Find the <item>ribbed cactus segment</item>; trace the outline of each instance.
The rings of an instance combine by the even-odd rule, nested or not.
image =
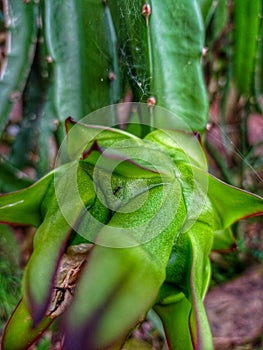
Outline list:
[[[135,99],[164,107],[173,112],[191,126],[192,129],[202,131],[205,127],[207,119],[208,104],[200,61],[203,47],[204,35],[203,21],[198,2],[190,0],[182,1],[171,0],[161,1],[155,0],[145,3],[139,0],[133,1],[119,0],[119,10],[124,22],[121,38],[121,44],[122,60],[125,65],[133,90]]]
[[[78,119],[83,117],[89,113],[102,107],[118,102],[119,98],[119,72],[117,54],[117,42],[114,25],[111,16],[110,10],[106,2],[93,0],[85,1],[80,0],[76,1],[68,1],[66,7],[64,2],[49,0],[44,3],[43,18],[46,44],[49,53],[48,58],[50,62],[53,66],[55,83],[53,97],[56,109],[57,116],[60,121],[64,121],[67,116],[71,115]]]
[[[255,55],[258,39],[262,10],[262,2],[258,0],[253,1],[243,0],[244,1],[237,0],[234,4],[234,21],[235,25],[234,30],[234,43],[233,70],[235,82],[239,93],[250,96],[253,90],[253,83],[255,64]]]
[[[39,5],[32,1],[28,3],[21,1],[4,1],[6,17],[7,38],[6,41],[6,52],[7,56],[1,68],[0,83],[0,133],[2,132],[14,104],[21,96],[30,67],[33,60],[37,35],[37,17]]]

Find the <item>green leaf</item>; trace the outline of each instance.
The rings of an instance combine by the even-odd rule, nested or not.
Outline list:
[[[112,149],[110,151],[104,150],[97,145],[96,141],[86,153],[85,151],[85,158],[83,162],[87,162],[90,164],[98,166],[103,169],[107,170],[111,170],[115,173],[120,174],[125,177],[135,178],[139,178],[140,176],[145,178],[150,177],[156,177],[159,173],[154,167],[144,164],[137,163],[133,160],[128,158],[124,153],[119,153]],[[131,147],[131,152],[136,148]]]
[[[78,344],[79,348],[107,347],[126,336],[129,331],[149,309],[157,296],[159,289],[165,278],[165,268],[170,254],[172,242],[179,231],[185,216],[184,206],[180,199],[180,187],[177,182],[171,185],[160,185],[153,188],[149,191],[147,201],[137,210],[124,213],[135,205],[143,194],[136,197],[122,208],[123,212],[115,213],[108,225],[104,227],[98,235],[97,242],[105,246],[95,246],[92,252],[86,268],[83,274],[76,291],[76,296],[69,311],[66,341],[66,349],[71,349],[73,344]],[[133,244],[138,244],[148,236],[149,241],[136,246]],[[172,192],[171,200],[166,200]],[[174,211],[175,205],[178,209],[175,215]],[[152,236],[154,230],[156,230],[156,235]],[[121,244],[125,248],[119,248]]]
[[[213,250],[226,251],[232,251],[236,249],[236,242],[232,232],[231,227],[230,227],[223,229],[214,231],[214,235]]]
[[[32,322],[32,318],[30,313],[23,299],[22,299],[17,306],[7,324],[4,330],[2,341],[2,350],[25,350],[29,348],[36,340],[40,338],[44,331],[50,326],[54,319],[44,317],[41,321],[37,326],[38,327],[33,327]]]
[[[7,160],[2,157],[0,157],[0,193],[7,192],[9,192],[21,189],[30,186],[28,185],[32,185],[33,181],[22,172],[18,169],[12,166]]]
[[[218,217],[215,227],[216,230],[227,228],[235,222],[243,218],[258,215],[263,215],[263,198],[232,186],[227,184],[209,174],[208,196],[211,201],[214,208],[217,213]]]
[[[216,215],[215,230],[226,229],[235,222],[243,218],[263,214],[263,198],[232,186],[225,183],[206,172],[207,166],[206,159],[202,149],[198,141],[195,136],[176,131],[156,130],[146,136],[144,140],[151,140],[161,146],[171,157],[177,170],[177,175],[182,184],[183,191],[185,192],[185,200],[189,211],[189,198],[195,199],[198,207],[198,200],[199,196],[207,195],[213,206]],[[228,236],[228,242],[232,241],[229,231],[225,231]]]
[[[213,349],[213,344],[212,337],[203,301],[203,297],[207,287],[210,275],[207,275],[208,256],[212,248],[213,236],[213,230],[205,223],[200,222],[194,225],[190,230],[189,237],[191,244],[191,254],[192,260],[191,264],[190,277],[189,293],[188,297],[192,304],[192,311],[190,317],[190,325],[194,350],[195,349],[200,350],[208,350]]]
[[[126,144],[120,141],[131,140],[135,143],[141,144],[141,140],[131,134],[124,131],[112,128],[105,126],[85,124],[86,118],[81,122],[77,122],[75,121],[70,117],[66,119],[65,124],[67,134],[66,143],[68,156],[72,159],[77,159],[96,141],[100,146],[109,147],[119,142],[120,142],[120,145]],[[96,118],[96,123],[100,124],[99,122]],[[88,118],[86,122],[89,122]]]
[[[200,7],[204,22],[205,23],[207,23],[209,21],[210,17],[211,9],[213,6],[213,0],[199,0],[196,2],[198,2]]]
[[[172,164],[172,163],[165,154],[158,149],[154,149],[148,145],[143,144],[143,142],[139,145],[132,142],[126,142],[124,148],[119,147],[115,148],[105,149],[98,146],[97,142],[95,142],[90,149],[85,152],[84,156],[85,158],[80,163],[84,165],[85,162],[96,166],[96,172],[98,167],[107,171],[121,176],[124,178],[137,180],[140,179],[152,179],[161,177],[167,181],[173,179],[174,175],[172,170],[167,166]]]
[[[200,1],[203,16],[205,21],[206,31],[206,42],[209,49],[212,48],[215,42],[219,37],[225,27],[226,27],[229,13],[227,0],[209,1],[204,0]]]
[[[61,178],[68,172],[68,169],[72,166],[70,163],[62,166],[52,171],[45,176],[34,184],[24,189],[6,194],[0,194],[0,222],[6,222],[10,223],[26,225],[30,225],[38,227],[42,222],[45,215],[43,205],[44,198],[48,203],[50,192],[53,192],[49,189],[53,187],[54,176],[56,179]]]
[[[70,317],[66,339],[66,349],[72,349],[72,344],[78,344],[79,348],[105,347],[110,345],[127,334],[131,328],[135,326],[139,319],[150,307],[158,293],[158,290],[164,278],[164,271],[157,267],[155,262],[149,264],[149,258],[142,248],[119,249],[111,248],[96,247],[89,261],[87,270],[80,281],[76,295],[70,310]],[[142,283],[144,283],[145,288],[137,288]]]
[[[166,130],[161,128],[161,125],[158,125],[160,129],[154,131],[148,134],[143,140],[151,141],[158,144],[172,159],[175,164],[182,162],[190,165],[197,166],[202,169],[207,170],[207,160],[203,149],[196,135],[182,131],[170,130]]]
[[[179,245],[175,244],[173,250],[169,263],[169,268],[167,271],[166,283],[162,286],[161,294],[156,305],[156,310],[162,319],[164,327],[167,331],[168,342],[177,349],[190,349],[188,350],[199,349],[213,350],[211,333],[204,306],[202,301],[209,283],[210,277],[210,271],[208,263],[208,255],[210,251],[213,236],[211,229],[207,229],[206,224],[196,222],[188,232],[180,235],[179,240],[184,236],[182,241]],[[179,314],[170,314],[170,312],[176,312]],[[203,231],[199,230],[203,225]],[[178,276],[181,272],[184,276]],[[189,347],[185,348],[186,344]]]
[[[212,338],[203,303],[203,298],[209,285],[210,271],[208,261],[208,257],[212,247],[213,237],[214,213],[208,199],[201,196],[199,201],[203,203],[201,212],[199,217],[186,232],[181,232],[174,242],[171,256],[167,265],[165,285],[162,288],[158,301],[159,311],[164,323],[164,327],[171,333],[168,336],[169,341],[173,344],[178,341],[179,334],[173,334],[172,330],[176,331],[177,324],[168,324],[181,317],[183,323],[188,325],[188,330],[183,330],[184,334],[188,340],[188,349],[212,349]],[[161,307],[171,304],[171,309],[180,309],[183,314],[169,317]],[[181,300],[180,292],[184,294],[188,302]],[[189,342],[189,333],[191,336],[191,346]],[[182,344],[182,340],[178,344]],[[177,306],[178,300],[180,302]],[[183,348],[177,347],[183,350]]]
[[[41,204],[45,196],[49,186],[53,179],[53,171],[34,184],[27,188],[14,192],[8,194],[4,194],[0,195],[0,222],[7,222],[11,223],[38,226],[41,224],[43,218],[40,209]]]
[[[22,272],[20,268],[21,255],[20,252],[20,247],[12,229],[8,226],[0,223],[0,301],[1,299],[0,308],[0,329],[2,330],[6,322],[17,303],[19,299],[21,294],[20,287]]]
[[[160,317],[163,323],[168,344],[171,349],[182,350],[193,350],[193,349],[189,327],[189,317],[191,309],[191,305],[183,293],[173,294],[174,300],[167,301],[162,300],[155,305],[154,309]]]
[[[54,281],[57,271],[58,264],[64,252],[66,245],[74,226],[78,224],[78,220],[83,212],[93,204],[95,200],[95,194],[93,185],[91,180],[81,168],[78,168],[77,172],[78,189],[80,193],[81,201],[78,202],[74,201],[74,194],[70,190],[69,185],[75,178],[76,164],[70,163],[67,167],[67,172],[61,177],[55,180],[55,191],[53,188],[49,197],[47,197],[42,205],[42,210],[46,209],[45,216],[35,235],[34,244],[34,249],[26,268],[23,279],[23,294],[25,297],[25,301],[29,307],[35,324],[41,321],[49,305]]]
[[[1,269],[1,273],[6,274],[5,267],[5,263],[9,266],[13,274],[16,275],[15,270],[19,273],[17,269],[19,265],[20,255],[20,251],[18,243],[13,231],[8,225],[0,224],[0,260],[1,264],[0,269]],[[3,271],[2,269],[3,266]]]
[[[219,37],[223,30],[226,26],[228,23],[228,17],[229,13],[228,8],[228,1],[226,0],[219,0],[218,2],[217,0],[217,5],[215,8],[215,12],[214,10],[211,26],[211,41],[214,43]]]
[[[67,138],[67,148],[68,152],[72,158],[78,158],[81,154],[83,167],[85,162],[108,171],[130,178],[137,178],[141,177],[146,178],[155,177],[159,174],[173,178],[172,162],[162,149],[157,145],[150,144],[131,134],[117,129],[88,125],[78,122],[74,122],[71,117],[66,120]],[[187,138],[188,146],[191,142]],[[178,137],[179,144],[182,138]]]

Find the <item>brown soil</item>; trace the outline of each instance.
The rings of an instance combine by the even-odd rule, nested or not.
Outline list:
[[[205,300],[205,304],[214,339],[215,349],[217,350],[244,349],[248,350],[253,349],[263,349],[262,337],[263,335],[263,265],[258,265],[248,270],[241,276],[234,280],[213,288],[208,293]]]

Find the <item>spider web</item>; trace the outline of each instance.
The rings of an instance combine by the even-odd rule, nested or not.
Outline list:
[[[147,65],[147,57],[145,57],[147,50],[147,42],[144,37],[141,37],[141,31],[135,29],[145,27],[145,20],[141,13],[141,8],[138,4],[138,2],[132,1],[127,1],[125,5],[120,6],[119,10],[121,26],[121,41],[120,52],[121,62],[128,77],[130,83],[136,92],[139,103],[143,101],[150,95],[150,80],[149,71]],[[128,27],[134,30],[127,30],[126,22],[129,21]]]

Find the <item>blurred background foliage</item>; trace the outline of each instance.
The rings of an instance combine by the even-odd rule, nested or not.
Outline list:
[[[262,1],[244,1],[240,0],[230,1],[223,0],[213,2],[203,1],[209,8],[205,17],[206,29],[206,44],[207,52],[203,62],[204,71],[210,106],[209,121],[205,138],[205,146],[209,161],[210,171],[226,182],[262,196],[263,192],[263,154],[262,77],[262,69],[263,65],[262,54],[263,27],[262,18]],[[212,253],[212,285],[231,279],[255,263],[263,263],[263,222],[262,217],[241,221],[234,227],[235,235],[237,239],[238,250],[230,254]],[[207,3],[213,4],[210,8]]]
[[[4,13],[8,0],[0,0],[0,68],[2,73],[5,69],[7,54],[12,63],[8,84],[0,84],[0,192],[4,193],[26,187],[48,172],[52,168],[58,148],[64,136],[62,129],[63,121],[71,109],[74,118],[79,119],[90,112],[110,103],[132,100],[131,88],[128,81],[122,81],[122,95],[115,84],[113,76],[111,81],[104,76],[103,89],[108,91],[110,86],[110,95],[96,96],[96,88],[80,93],[81,70],[77,66],[79,57],[74,57],[74,52],[82,53],[78,46],[91,45],[91,50],[103,50],[95,46],[95,41],[88,43],[84,36],[77,43],[72,36],[77,22],[85,23],[85,11],[75,9],[70,7],[73,2],[68,2],[68,7],[59,6],[61,20],[66,26],[64,31],[55,33],[57,40],[65,47],[50,47],[43,40],[43,31],[56,30],[48,27],[48,20],[44,28],[38,15],[38,1],[31,1],[31,10],[22,14],[28,26],[24,29],[22,23],[10,24]],[[204,144],[209,162],[210,172],[227,182],[257,194],[263,196],[263,38],[262,1],[232,0],[198,0],[205,27],[205,42],[202,63],[209,101],[209,120],[204,137]],[[19,299],[19,289],[21,272],[30,252],[32,241],[32,233],[23,228],[15,228],[15,239],[10,227],[0,225],[0,329]],[[249,266],[263,262],[263,218],[253,218],[242,222],[234,227],[239,249],[232,253],[213,253],[211,257],[213,270],[212,285],[224,282],[235,277]],[[85,83],[92,85],[97,69],[103,69],[110,56],[114,68],[117,47],[115,41],[105,44],[108,57],[101,56],[101,60],[95,63],[96,69],[90,73],[90,81]],[[83,96],[88,93],[100,104],[85,105]],[[69,61],[68,67],[61,65],[56,67],[56,77],[53,62],[54,58]],[[112,31],[111,20],[105,13],[106,19],[103,25],[106,32]],[[61,89],[61,101],[54,93],[54,89]],[[16,7],[22,7],[23,1],[14,1]],[[40,1],[40,6],[47,6],[44,1]],[[84,65],[83,69],[94,69]],[[118,24],[119,18],[112,18]],[[53,50],[54,57],[48,54]],[[45,8],[47,14],[50,8]],[[71,67],[71,72],[67,71]]]

